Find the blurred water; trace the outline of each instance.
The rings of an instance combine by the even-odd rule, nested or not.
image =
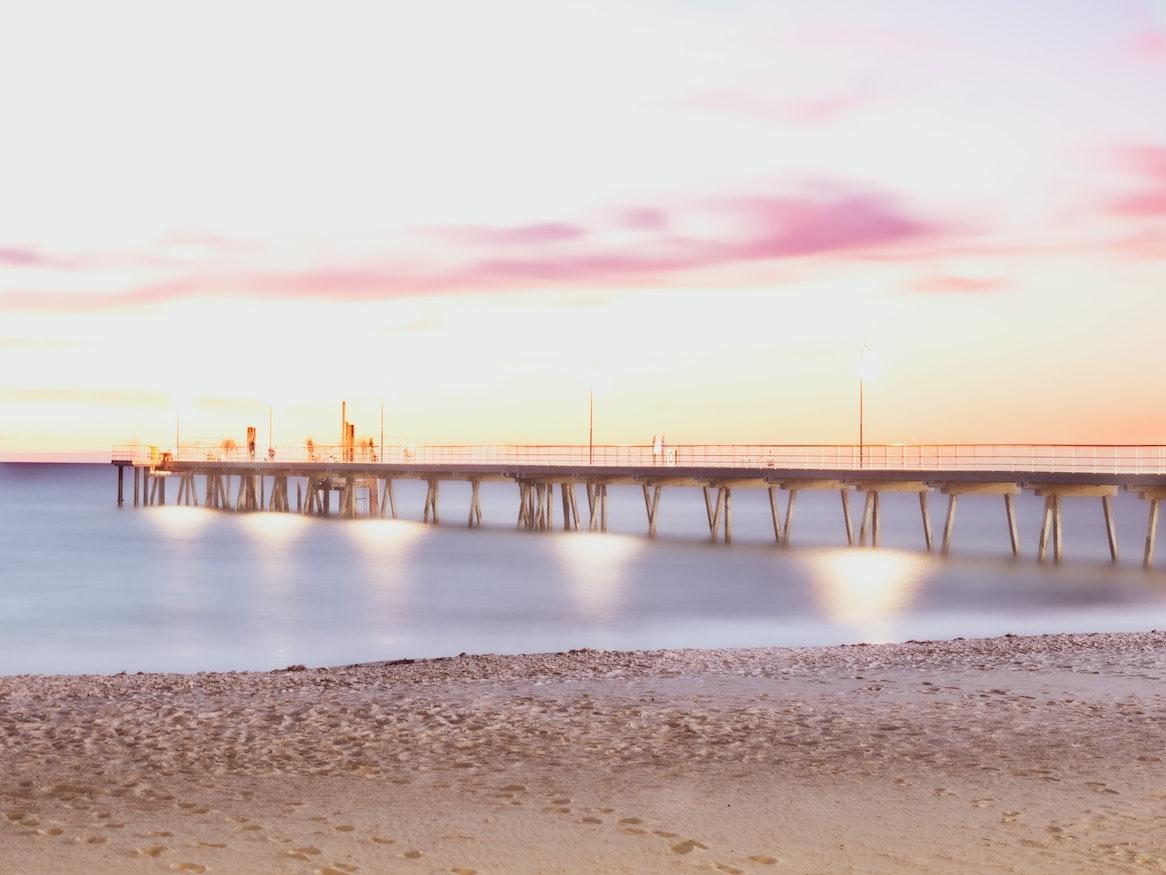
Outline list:
[[[1123,565],[1110,568],[1099,501],[1065,500],[1066,566],[1041,568],[1033,559],[1042,501],[1026,494],[1017,500],[1024,558],[1012,560],[999,496],[965,496],[960,500],[952,556],[943,561],[923,555],[919,509],[915,495],[884,495],[882,550],[846,549],[837,493],[800,493],[790,550],[775,548],[764,491],[734,492],[734,545],[710,545],[700,490],[664,489],[657,541],[646,540],[643,500],[637,488],[609,489],[609,534],[515,532],[517,488],[509,484],[482,484],[485,530],[466,530],[469,485],[442,484],[442,526],[420,525],[424,483],[397,483],[401,521],[310,520],[295,514],[228,514],[191,508],[115,508],[115,469],[107,465],[0,465],[0,674],[253,669],[477,652],[526,652],[580,647],[629,648],[797,645],[1066,631],[1116,631],[1166,628],[1166,573],[1139,571],[1146,505],[1125,494],[1114,501]],[[936,495],[931,513],[938,538],[944,506]]]

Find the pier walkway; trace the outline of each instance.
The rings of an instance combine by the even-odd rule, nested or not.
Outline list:
[[[1166,498],[1166,445],[731,445],[561,446],[485,445],[376,447],[352,445],[276,447],[261,450],[185,445],[170,450],[141,446],[115,446],[111,462],[118,468],[117,502],[125,503],[125,468],[133,470],[133,506],[166,504],[167,481],[176,481],[175,503],[236,512],[295,512],[314,515],[398,517],[393,481],[407,478],[427,482],[423,522],[437,524],[441,518],[440,483],[459,480],[472,486],[466,524],[481,526],[480,483],[491,481],[513,482],[518,489],[517,528],[542,532],[556,528],[555,492],[557,487],[563,530],[607,531],[607,495],[609,487],[632,487],[643,492],[648,537],[653,537],[664,488],[702,489],[711,541],[731,542],[733,534],[733,492],[742,489],[766,489],[775,543],[790,545],[798,493],[808,490],[837,491],[848,545],[879,546],[881,493],[916,493],[925,548],[947,554],[952,540],[959,496],[970,494],[1000,495],[1012,555],[1021,554],[1013,496],[1028,490],[1045,499],[1036,553],[1039,561],[1061,561],[1063,553],[1062,504],[1065,499],[1099,498],[1111,557],[1119,558],[1110,500],[1122,489],[1147,502],[1147,528],[1142,567],[1152,565],[1160,503]],[[947,497],[945,517],[938,545],[933,535],[928,498],[934,494]],[[857,519],[852,518],[851,496],[863,496]],[[586,495],[586,519],[580,512],[577,487]]]

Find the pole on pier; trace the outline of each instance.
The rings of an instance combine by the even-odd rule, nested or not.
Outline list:
[[[139,496],[139,491],[140,469],[136,464],[133,468],[134,476],[134,484],[133,501],[134,507],[138,507],[140,503]]]
[[[124,465],[118,463],[117,468],[117,506],[121,508],[124,504]]]

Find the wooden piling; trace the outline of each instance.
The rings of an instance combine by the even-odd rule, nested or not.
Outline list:
[[[661,495],[662,489],[660,485],[649,486],[648,484],[642,484],[642,489],[648,522],[648,538],[654,538],[656,534],[656,527],[657,513]]]
[[[778,545],[782,545],[782,528],[779,520],[780,515],[778,510],[776,497],[777,487],[770,485],[767,489],[769,505],[771,513],[771,518],[775,541]]]
[[[1115,563],[1118,562],[1118,550],[1117,541],[1111,506],[1111,497],[1103,495],[1101,499],[1103,509],[1103,513],[1107,536],[1107,540],[1111,556],[1111,561]]]
[[[854,546],[854,540],[851,517],[849,509],[849,491],[845,486],[838,490],[840,494],[846,537],[848,546]]]
[[[1147,532],[1146,536],[1143,563],[1143,569],[1151,570],[1154,552],[1160,500],[1157,496],[1148,499],[1149,503]]]
[[[924,491],[920,491],[918,495],[922,520],[926,551],[929,553],[933,552],[933,542],[931,524],[928,508],[928,493]]]
[[[121,508],[124,504],[124,465],[119,464],[117,467],[117,506]]]
[[[789,546],[791,542],[791,535],[792,521],[799,489],[794,487],[788,489],[788,499],[782,533],[781,543],[786,546]]]
[[[1007,523],[1009,532],[1010,542],[1012,553],[1014,557],[1019,555],[1019,540],[1014,505],[1013,495],[1010,493],[1005,493],[1003,497],[1005,506]]]

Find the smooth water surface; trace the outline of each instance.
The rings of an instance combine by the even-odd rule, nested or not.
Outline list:
[[[476,652],[531,652],[579,647],[636,648],[826,644],[1040,632],[1166,629],[1166,573],[1139,570],[1146,504],[1123,494],[1115,503],[1123,565],[1110,568],[1099,501],[1065,500],[1066,565],[1040,567],[1033,561],[1042,500],[1021,495],[1018,507],[1024,557],[1012,560],[999,496],[966,496],[960,502],[951,558],[935,560],[923,553],[919,507],[915,495],[883,495],[883,548],[846,549],[838,494],[800,492],[790,550],[774,547],[767,497],[763,491],[734,492],[734,544],[710,545],[700,490],[664,489],[656,541],[646,540],[643,500],[637,488],[612,487],[609,492],[609,534],[516,532],[517,489],[509,484],[482,484],[486,529],[466,530],[469,485],[442,484],[440,528],[420,525],[424,483],[397,482],[401,521],[309,519],[295,514],[231,514],[192,508],[115,508],[116,469],[108,465],[0,465],[0,674],[267,669],[292,663],[327,664]],[[931,512],[938,539],[944,506],[936,495]]]

